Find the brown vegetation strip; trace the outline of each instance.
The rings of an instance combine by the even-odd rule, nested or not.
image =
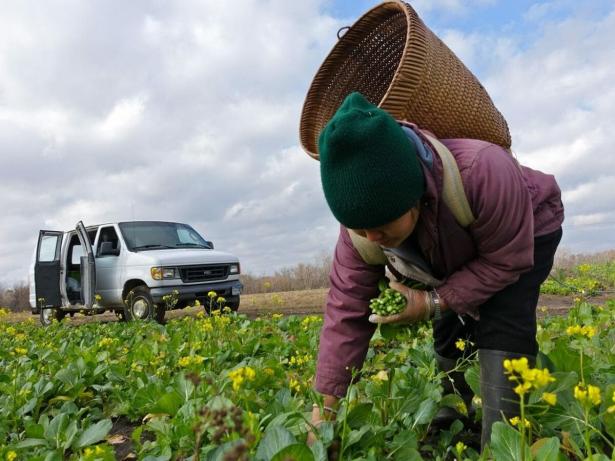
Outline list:
[[[283,292],[251,294],[242,295],[240,311],[252,318],[262,315],[277,313],[288,315],[293,314],[297,315],[322,314],[328,289],[322,289],[302,290]],[[541,295],[538,306],[538,316],[541,317],[547,314],[556,315],[563,315],[573,306],[573,298],[569,296]],[[78,315],[71,321],[76,324],[87,323],[93,321],[117,321],[116,316],[112,313],[106,313],[101,315],[91,316]],[[173,319],[196,315],[203,308],[195,307],[167,312],[166,319]],[[38,323],[38,317],[33,316],[28,312],[19,312],[8,315],[5,319],[10,322],[16,322],[23,321],[29,318],[34,318]],[[602,295],[590,299],[591,303],[602,304],[610,297],[606,295]]]

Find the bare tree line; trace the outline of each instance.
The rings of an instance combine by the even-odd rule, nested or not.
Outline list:
[[[20,282],[9,288],[5,288],[0,285],[0,308],[9,308],[10,310],[17,311],[28,310],[30,309],[29,300],[29,286],[24,282]]]
[[[241,276],[241,280],[244,287],[243,292],[247,294],[257,293],[290,291],[326,288],[329,286],[329,275],[332,263],[332,257],[328,255],[323,255],[319,260],[313,263],[300,263],[294,266],[280,269],[272,275],[257,276],[249,274],[245,274]]]

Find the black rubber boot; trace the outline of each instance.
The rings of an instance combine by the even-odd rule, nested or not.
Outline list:
[[[478,354],[480,366],[480,382],[482,405],[482,419],[481,448],[484,448],[490,441],[492,424],[498,421],[503,421],[503,418],[509,419],[519,415],[519,396],[512,390],[517,384],[509,379],[504,373],[503,360],[508,359],[518,359],[525,356],[532,368],[535,364],[535,357],[527,355],[496,350],[480,349]]]
[[[467,422],[468,417],[471,416],[473,392],[466,382],[463,371],[450,371],[455,369],[457,360],[444,357],[436,353],[435,355],[438,366],[441,371],[448,373],[447,376],[443,377],[441,383],[443,390],[443,395],[452,394],[456,393],[460,395],[466,405],[468,416],[464,415],[452,408],[448,407],[444,407],[439,410],[432,421],[432,427],[440,429],[447,428],[457,419]]]

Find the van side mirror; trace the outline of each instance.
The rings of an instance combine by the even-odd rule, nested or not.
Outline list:
[[[118,256],[120,252],[119,248],[115,249],[113,247],[113,242],[101,242],[100,252],[99,255],[102,256]]]
[[[214,249],[214,245],[212,241],[206,241],[204,242],[208,245],[210,249]]]

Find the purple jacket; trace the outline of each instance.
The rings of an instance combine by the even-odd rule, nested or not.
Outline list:
[[[519,279],[520,274],[532,268],[534,238],[556,231],[562,224],[564,216],[560,190],[553,176],[519,165],[510,154],[499,146],[484,141],[468,139],[443,139],[442,143],[451,151],[458,165],[467,199],[476,221],[467,228],[462,228],[442,200],[442,164],[435,154],[432,170],[423,164],[427,190],[422,198],[420,215],[414,234],[425,258],[431,265],[435,276],[446,281],[437,291],[451,309],[459,313],[472,313],[491,296]],[[378,295],[377,282],[384,277],[384,266],[367,265],[354,248],[347,229],[342,226],[335,250],[323,328],[321,332],[315,387],[320,393],[344,396],[351,379],[351,369],[361,369],[375,326],[368,321],[370,299]],[[428,142],[419,130],[414,129],[424,141]]]

